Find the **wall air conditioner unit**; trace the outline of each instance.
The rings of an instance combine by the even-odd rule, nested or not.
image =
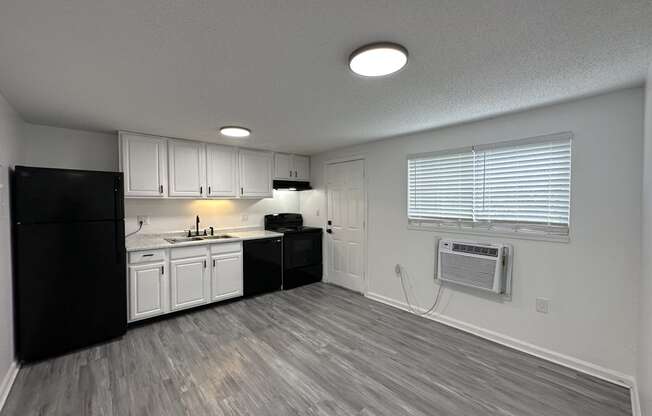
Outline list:
[[[511,245],[501,244],[492,244],[473,242],[442,239],[438,245],[437,278],[443,282],[466,286],[501,295],[511,295],[511,280],[512,258],[513,249]]]

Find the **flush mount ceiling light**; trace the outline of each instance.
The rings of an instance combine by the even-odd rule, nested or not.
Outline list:
[[[252,133],[249,129],[241,127],[235,126],[225,126],[220,129],[220,133],[225,136],[231,137],[235,137],[240,138],[247,137]]]
[[[397,44],[384,42],[366,45],[356,50],[351,54],[349,61],[350,69],[357,74],[364,76],[371,77],[385,76],[398,71],[406,65],[408,57],[407,50],[402,46]]]

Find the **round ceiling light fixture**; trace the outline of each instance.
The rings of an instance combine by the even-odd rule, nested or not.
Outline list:
[[[402,46],[394,43],[384,42],[380,42],[363,46],[352,53],[349,59],[349,66],[352,71],[357,74],[368,77],[375,77],[388,75],[398,71],[404,67],[407,63],[408,57],[408,51]]]
[[[220,128],[220,133],[225,136],[231,137],[242,138],[250,136],[251,132],[249,129],[243,127],[233,126],[225,126]]]

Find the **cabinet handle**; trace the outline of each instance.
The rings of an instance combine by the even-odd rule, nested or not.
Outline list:
[[[164,275],[165,274],[164,267],[165,266],[161,266],[161,274]]]
[[[208,186],[208,193],[210,196],[211,192],[211,186]]]
[[[292,170],[288,171],[290,172],[290,177],[292,177]]]
[[[241,187],[241,195],[243,195],[243,187]]]
[[[298,177],[297,172],[295,169],[294,173],[294,177],[297,178]]]
[[[203,267],[206,268],[207,264],[205,259],[203,262]]]
[[[212,262],[213,263],[213,267],[214,269],[216,265],[216,261],[214,258]]]
[[[203,194],[203,186],[200,186],[200,195]]]
[[[159,190],[162,195],[163,192],[163,185],[159,185]]]

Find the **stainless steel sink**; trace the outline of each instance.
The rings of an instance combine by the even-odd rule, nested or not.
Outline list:
[[[222,239],[236,238],[236,237],[229,235],[224,234],[224,235],[203,236],[201,238],[205,240]]]
[[[181,237],[169,238],[165,238],[165,240],[172,244],[182,243],[187,242],[208,240],[221,239],[236,238],[236,237],[224,234],[225,235],[202,236]]]

